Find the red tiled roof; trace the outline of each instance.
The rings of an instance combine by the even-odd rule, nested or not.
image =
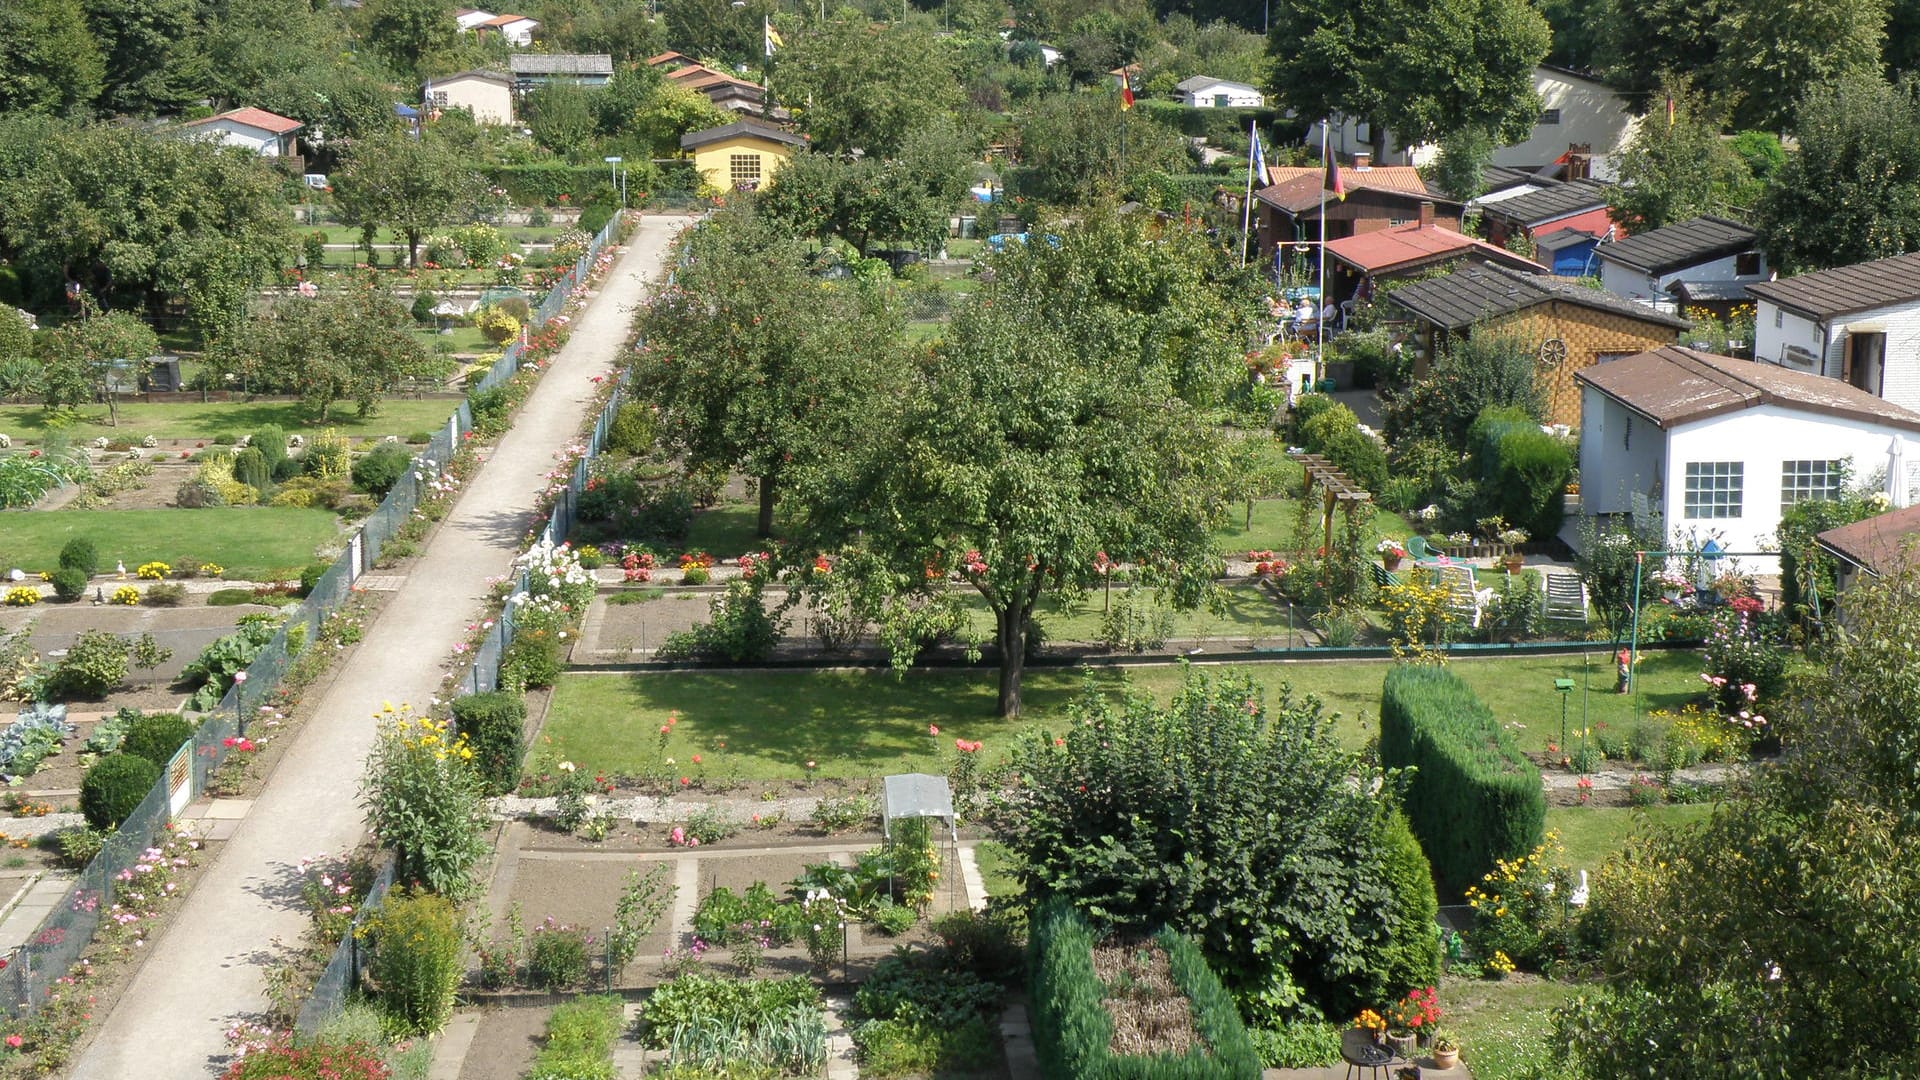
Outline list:
[[[489,27],[504,27],[518,22],[525,21],[531,22],[536,21],[526,16],[514,14],[502,14],[488,20],[478,25]]]
[[[1503,249],[1437,224],[1422,225],[1415,224],[1367,232],[1329,241],[1326,246],[1327,254],[1365,273],[1375,273],[1403,266],[1476,251],[1490,259],[1521,269],[1544,273],[1545,268]]]
[[[186,127],[205,125],[222,120],[228,120],[275,134],[286,134],[304,127],[302,122],[252,107],[243,107],[185,123]]]

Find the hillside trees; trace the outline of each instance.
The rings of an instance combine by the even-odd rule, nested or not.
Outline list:
[[[843,9],[818,30],[794,34],[775,56],[774,88],[818,149],[842,153],[858,149],[869,155],[895,156],[907,145],[912,134],[951,114],[962,101],[949,45],[917,22],[878,26],[852,9]]]

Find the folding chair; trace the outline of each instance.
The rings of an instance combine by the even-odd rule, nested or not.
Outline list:
[[[1439,575],[1438,579],[1447,591],[1447,610],[1476,630],[1479,626],[1485,605],[1492,597],[1494,589],[1478,587],[1471,567],[1463,565],[1444,565],[1435,568]]]

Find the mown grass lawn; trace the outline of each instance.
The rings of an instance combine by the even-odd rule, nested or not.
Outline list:
[[[1208,638],[1265,639],[1284,634],[1289,627],[1288,609],[1260,586],[1244,585],[1225,588],[1225,609],[1218,615],[1204,608],[1189,612],[1172,612],[1171,640]],[[1101,640],[1103,622],[1109,601],[1105,591],[1094,589],[1078,595],[1069,604],[1057,595],[1043,600],[1037,618],[1047,642],[1092,642]],[[975,632],[990,636],[993,630],[992,618],[977,591],[969,588],[960,591]],[[1112,597],[1117,601],[1125,590],[1115,587]]]
[[[325,424],[309,420],[310,412],[297,402],[278,401],[183,403],[122,402],[118,408],[119,426],[108,426],[105,406],[93,406],[83,410],[81,421],[63,429],[77,443],[103,436],[136,444],[147,434],[159,439],[210,440],[221,434],[245,435],[267,424],[278,424],[291,434],[332,428],[349,437],[403,436],[420,431],[432,431],[444,425],[458,403],[448,399],[391,398],[380,402],[374,415],[362,418],[353,402],[338,403]],[[37,405],[0,405],[0,429],[18,441],[39,442],[49,434],[47,412]]]
[[[1558,860],[1568,867],[1596,872],[1609,856],[1623,849],[1630,838],[1660,830],[1689,827],[1707,820],[1715,807],[1711,803],[1677,805],[1659,804],[1643,808],[1625,807],[1558,807],[1547,810],[1547,830],[1557,833],[1566,854]]]
[[[183,555],[222,565],[230,578],[246,580],[281,580],[297,577],[300,569],[314,560],[314,548],[339,536],[341,520],[332,512],[315,509],[268,507],[230,507],[199,509],[10,511],[0,515],[0,563],[33,571],[56,569],[60,548],[71,538],[84,536],[94,541],[103,567],[110,570],[118,560],[131,570],[146,561],[170,561]]]
[[[1550,981],[1531,976],[1518,976],[1503,980],[1468,980],[1446,977],[1438,991],[1443,1014],[1440,1026],[1453,1032],[1460,1042],[1462,1059],[1476,1080],[1515,1080],[1536,1075],[1554,1076],[1551,1065],[1552,1010],[1573,998],[1582,988],[1576,984]]]
[[[995,716],[997,676],[991,669],[916,671],[901,677],[880,671],[702,672],[567,675],[557,687],[545,731],[563,757],[603,770],[632,773],[661,771],[665,756],[686,764],[698,752],[708,773],[749,779],[802,777],[810,759],[821,777],[871,777],[899,771],[943,771],[955,737],[984,741],[989,759],[1002,754],[1013,735],[1035,724],[1059,724],[1086,684],[1113,690],[1130,685],[1167,701],[1184,677],[1177,664],[1126,668],[1030,669],[1022,686],[1026,716],[1012,721]],[[1580,657],[1576,655],[1456,661],[1453,665],[1510,728],[1523,749],[1539,749],[1558,736],[1558,698],[1551,688],[1555,677],[1581,677]],[[1356,749],[1376,735],[1380,685],[1389,663],[1345,660],[1336,662],[1228,664],[1251,675],[1272,703],[1289,683],[1296,698],[1312,693],[1339,715],[1333,729],[1343,744]],[[1698,677],[1691,654],[1660,654],[1642,664],[1643,706],[1684,701]],[[1590,674],[1592,720],[1630,721],[1634,698],[1611,695],[1612,669],[1596,663]],[[672,712],[681,719],[663,745],[657,730]],[[929,723],[942,728],[942,739],[927,737]],[[1571,719],[1579,721],[1579,693],[1575,693]]]

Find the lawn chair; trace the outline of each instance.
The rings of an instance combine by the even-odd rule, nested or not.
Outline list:
[[[1443,565],[1435,568],[1438,574],[1438,580],[1447,590],[1447,611],[1478,630],[1485,604],[1492,598],[1494,589],[1478,587],[1472,567],[1464,565]]]
[[[1423,537],[1418,535],[1413,535],[1408,538],[1403,546],[1409,558],[1417,562],[1422,561],[1429,557],[1430,552]]]
[[[1543,616],[1545,620],[1575,623],[1584,627],[1589,620],[1590,606],[1585,583],[1576,572],[1561,570],[1542,570],[1541,585],[1543,596]]]

